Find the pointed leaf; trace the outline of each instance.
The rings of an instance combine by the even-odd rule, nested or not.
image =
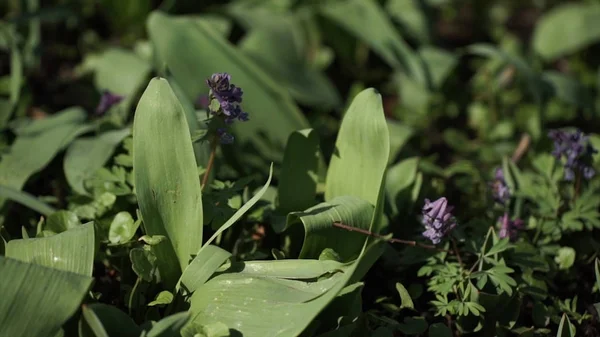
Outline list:
[[[85,276],[63,271],[34,264],[21,262],[10,258],[0,256],[0,293],[2,297],[0,304],[0,336],[23,337],[45,337],[55,335],[63,324],[75,313],[92,283],[92,278]]]
[[[134,120],[133,159],[136,192],[145,230],[148,235],[163,235],[168,239],[152,248],[157,257],[158,267],[165,282],[170,287],[174,286],[182,271],[188,264],[192,254],[196,253],[201,246],[203,223],[201,189],[189,130],[183,108],[166,80],[161,78],[153,78],[143,94],[137,107]]]
[[[93,264],[95,251],[95,244],[94,225],[92,221],[88,223],[49,237],[12,240],[6,244],[6,256],[15,259],[61,270],[88,276],[92,275]]]
[[[116,307],[100,303],[94,303],[82,306],[82,320],[83,320],[82,324],[86,324],[93,333],[98,337],[110,337],[114,336],[131,337],[138,337],[142,331],[128,315]]]
[[[385,118],[380,94],[373,89],[366,89],[356,96],[344,116],[327,174],[325,200],[331,200],[340,196],[355,196],[363,199],[375,206],[379,197],[380,190],[382,186],[390,152],[389,135]]]

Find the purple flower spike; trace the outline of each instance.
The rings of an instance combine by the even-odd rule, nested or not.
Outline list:
[[[234,136],[228,133],[227,132],[224,128],[220,128],[217,130],[217,134],[218,134],[220,138],[220,142],[223,144],[230,144],[234,142]]]
[[[206,82],[210,89],[210,100],[214,99],[218,102],[220,107],[219,111],[210,111],[215,115],[221,114],[225,116],[225,121],[227,124],[231,124],[237,119],[241,121],[248,121],[248,114],[242,111],[239,105],[242,102],[243,90],[230,83],[231,77],[228,73],[216,73],[206,80]]]
[[[112,93],[107,90],[103,91],[103,92],[98,105],[96,109],[96,114],[101,115],[105,114],[111,107],[117,104],[123,100],[124,96],[119,95],[115,94]]]
[[[496,168],[494,181],[491,183],[492,191],[492,195],[495,201],[501,205],[505,205],[510,198],[510,192],[505,180],[502,168]]]
[[[453,207],[448,205],[446,197],[442,197],[433,202],[428,199],[425,199],[425,204],[422,210],[423,215],[422,222],[426,230],[421,234],[431,240],[433,244],[438,244],[445,234],[446,234],[456,226],[456,222],[451,213]]]
[[[560,130],[552,130],[547,134],[554,142],[554,148],[551,154],[560,160],[563,156],[567,159],[564,165],[565,173],[565,180],[569,181],[573,181],[577,172],[581,172],[585,179],[590,180],[595,174],[595,170],[591,167],[592,155],[598,152],[590,143],[588,137],[583,134],[579,129],[571,133]]]
[[[524,223],[521,219],[509,220],[508,213],[504,213],[504,215],[497,220],[501,223],[501,227],[498,235],[500,238],[504,238],[508,237],[512,241],[516,240],[518,235],[518,231],[523,228]]]

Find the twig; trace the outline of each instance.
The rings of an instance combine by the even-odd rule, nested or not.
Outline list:
[[[523,134],[518,145],[513,154],[511,159],[513,163],[517,163],[528,149],[530,145],[531,139],[531,137],[527,134]]]
[[[453,247],[455,254],[459,263],[462,269],[463,264],[458,248],[456,241],[453,237],[450,237]]]
[[[208,181],[209,176],[213,166],[216,154],[217,145],[217,141],[218,141],[217,137],[213,137],[212,141],[211,142],[211,151],[207,165],[207,167],[203,177],[201,185],[201,188],[203,191]]]
[[[333,226],[350,231],[356,232],[377,238],[379,238],[391,243],[397,243],[404,244],[412,246],[417,246],[423,248],[435,250],[448,253],[453,253],[452,251],[436,247],[437,246],[419,243],[415,241],[405,240],[394,238],[389,238],[389,239],[384,236],[359,228],[350,226],[339,222],[333,222]]]

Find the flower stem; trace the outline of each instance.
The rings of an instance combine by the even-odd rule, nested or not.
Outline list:
[[[387,238],[384,236],[371,232],[367,230],[347,225],[340,222],[333,222],[333,226],[350,231],[356,232],[377,238],[382,239],[390,243],[397,243],[404,244],[412,246],[417,246],[423,248],[435,250],[448,253],[452,253],[452,251],[436,247],[437,246],[419,243],[415,241],[405,240],[394,238]]]
[[[450,236],[451,241],[453,246],[454,252],[461,267],[462,269],[463,264],[462,259],[461,259],[457,244],[455,239],[453,238],[455,237]]]
[[[203,191],[208,181],[209,176],[213,166],[216,155],[217,145],[218,138],[216,136],[212,138],[211,145],[211,150],[207,165],[207,167],[202,179],[201,186],[201,188]]]
[[[582,176],[581,172],[577,172],[576,176],[575,191],[574,197],[573,200],[574,201],[578,198],[580,194],[581,182],[581,176]]]

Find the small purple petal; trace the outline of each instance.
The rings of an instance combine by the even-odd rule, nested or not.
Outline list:
[[[105,90],[102,95],[96,109],[96,114],[101,115],[105,114],[111,107],[117,104],[123,100],[124,96],[119,95],[115,94],[112,93],[107,90]]]

